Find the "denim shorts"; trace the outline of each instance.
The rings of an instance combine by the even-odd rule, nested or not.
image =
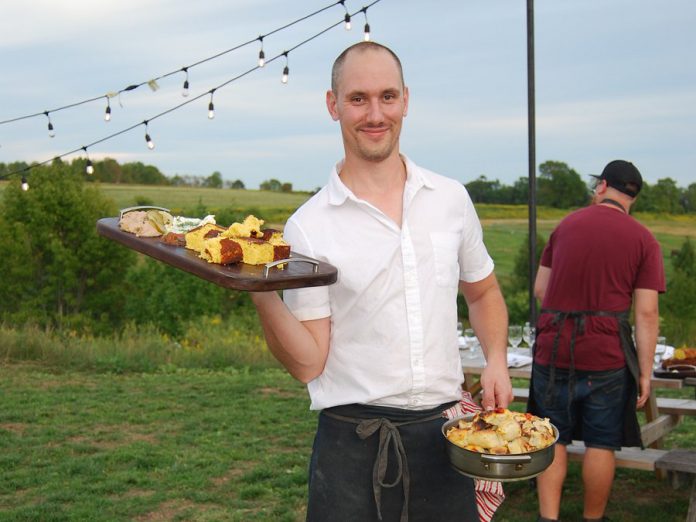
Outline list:
[[[580,435],[586,446],[603,449],[620,450],[622,441],[624,413],[630,387],[631,375],[627,368],[604,371],[583,371],[575,370],[575,384],[570,408],[568,404],[568,370],[557,368],[549,404],[545,404],[545,399],[550,370],[547,366],[533,365],[533,396],[536,403],[536,415],[549,418],[559,431],[559,444],[571,444],[574,435]]]

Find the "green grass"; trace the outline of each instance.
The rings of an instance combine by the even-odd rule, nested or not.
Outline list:
[[[224,189],[138,185],[106,184],[99,184],[100,189],[104,194],[115,202],[118,209],[136,205],[139,199],[148,199],[153,205],[166,207],[172,210],[189,209],[201,204],[208,208],[217,209],[230,207],[287,208],[296,209],[310,197],[307,193],[284,193],[267,191],[251,190]]]
[[[26,364],[0,365],[0,521],[164,520],[199,521],[303,521],[306,498],[306,472],[317,414],[309,411],[305,388],[280,370],[181,370],[126,374],[77,372]],[[658,522],[684,519],[688,506],[688,490],[675,490],[649,472],[619,470],[608,512],[612,520]],[[496,521],[533,521],[537,511],[535,495],[526,482],[505,484],[507,498]],[[563,512],[565,520],[580,519],[580,479],[577,465],[572,465],[565,490]],[[667,438],[667,444],[694,447],[696,436],[694,420],[688,419]],[[692,389],[669,392],[690,396]]]
[[[0,366],[0,520],[54,521],[81,520],[293,521],[301,519],[304,508],[306,469],[315,422],[303,387],[280,370],[244,371],[231,369],[224,371],[180,370],[176,372],[126,375],[73,373],[51,373],[39,367],[25,366]]]

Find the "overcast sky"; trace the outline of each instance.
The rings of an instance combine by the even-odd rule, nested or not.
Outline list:
[[[670,176],[683,188],[696,181],[696,3],[692,0],[536,0],[535,9],[537,165],[548,160],[564,161],[586,179],[614,158],[633,160],[649,184]],[[335,2],[328,0],[121,0],[112,3],[101,0],[3,0],[0,22],[0,121],[40,112],[99,96],[169,73],[266,34]],[[373,40],[392,47],[400,56],[412,98],[401,141],[402,151],[421,165],[466,183],[482,175],[509,184],[528,173],[526,3],[522,0],[383,0],[367,10]],[[152,121],[148,128],[156,149],[146,149],[144,125],[87,149],[93,160],[107,157],[156,165],[165,175],[186,174],[206,176],[217,170],[228,180],[240,179],[251,189],[270,178],[292,183],[297,190],[324,186],[331,167],[343,154],[339,126],[329,118],[324,101],[333,60],[345,47],[362,39],[364,15],[355,15],[351,32],[339,26],[288,53],[290,77],[286,86],[280,80],[285,61],[282,57],[215,91],[215,120],[207,120],[208,95]],[[106,99],[50,114],[57,136],[49,139],[45,115],[0,126],[0,162],[43,161],[89,144],[148,119],[254,68],[260,46],[256,42],[189,69],[190,97],[182,98],[183,72],[161,80],[156,93],[144,86],[111,99],[112,121],[103,122]],[[338,4],[318,15],[263,39],[266,58],[271,59],[343,19],[344,7]],[[345,6],[352,14],[371,2],[345,0]]]

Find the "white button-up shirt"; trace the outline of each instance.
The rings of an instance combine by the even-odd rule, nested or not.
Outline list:
[[[456,299],[459,281],[476,282],[488,276],[493,271],[493,263],[483,243],[481,226],[467,191],[461,183],[421,168],[402,155],[407,168],[401,227],[368,202],[357,198],[339,179],[341,162],[333,169],[328,184],[293,214],[286,224],[284,235],[295,251],[332,264],[338,268],[338,280],[334,285],[284,291],[284,299],[291,312],[301,321],[331,317],[330,349],[323,373],[308,384],[312,410],[345,404],[358,403],[412,409],[426,409],[461,397],[462,375],[456,328],[457,316]]]

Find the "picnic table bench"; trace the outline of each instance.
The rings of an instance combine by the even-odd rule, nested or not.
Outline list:
[[[685,477],[692,482],[689,506],[686,522],[696,522],[696,479],[693,478],[696,474],[696,451],[685,449],[675,449],[668,452],[657,460],[655,465],[658,470],[666,471],[671,473],[673,487],[678,488],[684,480]]]

